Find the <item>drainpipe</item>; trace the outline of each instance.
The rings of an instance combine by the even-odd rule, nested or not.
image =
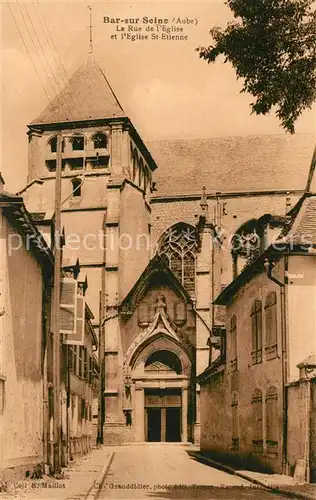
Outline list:
[[[272,271],[275,264],[273,260],[266,259],[264,264],[267,274],[267,278],[280,287],[281,307],[281,364],[282,368],[281,372],[282,384],[282,410],[283,414],[282,437],[282,473],[286,475],[288,471],[287,462],[287,430],[288,424],[287,420],[288,396],[286,384],[287,384],[288,361],[287,356],[288,351],[287,346],[287,329],[286,296],[286,276],[288,268],[288,255],[284,255],[284,282],[280,281],[272,275]]]

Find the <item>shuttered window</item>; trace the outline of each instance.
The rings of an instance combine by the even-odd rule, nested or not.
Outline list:
[[[262,362],[262,304],[260,300],[255,300],[252,306],[251,311],[252,335],[252,363],[257,364]]]
[[[65,344],[74,345],[84,345],[85,321],[85,300],[84,296],[78,295],[76,297],[76,320],[75,324],[76,326],[75,333],[67,335],[65,335],[64,342]]]
[[[236,393],[234,393],[232,397],[232,405],[231,403],[232,411],[232,450],[234,451],[238,451],[239,449],[239,435],[238,414],[238,398]]]
[[[279,431],[278,401],[277,388],[275,387],[270,387],[267,392],[266,397],[266,437],[267,451],[274,453],[277,453],[278,449]]]
[[[261,390],[257,389],[252,393],[252,420],[253,438],[252,436],[253,451],[258,452],[263,452],[263,411],[262,398],[262,394]]]
[[[61,282],[60,312],[60,333],[67,334],[74,334],[75,332],[76,324],[75,326],[77,304],[76,300],[77,294],[77,280],[70,278],[63,278]]]
[[[231,362],[230,360],[231,366],[231,370],[236,372],[237,368],[237,320],[236,315],[232,315],[230,322],[230,328],[231,354]]]
[[[265,309],[265,315],[266,345],[266,355],[267,359],[271,359],[277,356],[277,297],[276,292],[271,292],[266,296]]]
[[[88,380],[88,358],[87,349],[88,348],[84,347],[84,363],[83,376],[84,380]]]

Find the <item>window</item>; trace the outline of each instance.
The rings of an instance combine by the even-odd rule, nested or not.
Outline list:
[[[135,183],[138,170],[138,157],[136,149],[133,149],[132,152],[132,179]]]
[[[78,346],[73,346],[73,370],[74,374],[78,375]]]
[[[232,451],[238,451],[239,449],[239,438],[238,417],[238,397],[236,393],[234,393],[232,397],[232,405],[231,403],[232,411]]]
[[[255,300],[252,306],[251,310],[252,332],[252,363],[257,364],[262,362],[262,304],[260,300]]]
[[[80,197],[81,195],[81,190],[82,180],[78,178],[74,178],[76,179],[72,179],[72,193],[74,197]]]
[[[237,320],[236,315],[231,316],[230,325],[230,330],[229,328],[230,333],[231,351],[230,361],[231,367],[231,371],[236,371],[237,369]]]
[[[84,150],[84,137],[82,136],[76,136],[71,138],[72,148],[73,151],[80,151]]]
[[[252,219],[241,226],[235,234],[231,241],[231,251],[233,262],[233,277],[237,276],[244,268],[258,258],[261,252],[263,244],[263,238],[262,229],[256,219]]]
[[[195,289],[195,256],[197,245],[196,233],[194,228],[185,224],[178,224],[167,231],[163,237],[158,252],[159,254],[171,270],[180,283],[184,286],[189,293],[194,293]]]
[[[262,391],[258,389],[255,389],[252,396],[252,416],[253,436],[252,441],[253,447],[253,451],[258,452],[263,452],[263,420],[262,413],[263,409],[262,402]]]
[[[68,351],[68,366],[69,370],[73,372],[73,350],[74,350],[73,346],[69,346],[67,347]]]
[[[106,149],[107,147],[107,137],[104,133],[98,132],[92,138],[93,143],[94,145],[94,149]]]
[[[83,376],[84,380],[88,380],[88,358],[87,349],[88,348],[84,347],[84,363]]]
[[[92,385],[92,359],[89,355],[88,360],[88,381],[89,385]]]
[[[266,296],[265,307],[265,319],[266,341],[266,345],[265,350],[267,359],[274,359],[277,355],[277,299],[276,292],[271,292]]]
[[[49,141],[48,144],[50,148],[51,153],[56,153],[57,151],[57,136],[52,137]]]
[[[79,378],[82,378],[83,376],[83,366],[84,348],[83,346],[79,346]]]
[[[266,399],[266,437],[267,451],[271,453],[277,453],[278,449],[279,430],[278,407],[278,402],[277,387],[271,387],[267,390]]]

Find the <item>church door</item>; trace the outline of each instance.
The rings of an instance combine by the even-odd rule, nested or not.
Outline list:
[[[150,442],[158,442],[162,441],[173,442],[181,442],[181,391],[178,389],[151,389],[145,390],[145,391],[146,432],[146,440]]]
[[[160,442],[161,440],[161,409],[159,408],[148,408],[147,411],[147,440],[150,442]]]

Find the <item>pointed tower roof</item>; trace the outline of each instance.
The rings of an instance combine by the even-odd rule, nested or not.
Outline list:
[[[82,64],[70,79],[64,88],[37,118],[31,122],[31,125],[38,125],[47,124],[101,119],[108,118],[120,118],[127,117],[125,113],[109,83],[104,73],[94,59],[92,55],[89,55],[88,60]]]

